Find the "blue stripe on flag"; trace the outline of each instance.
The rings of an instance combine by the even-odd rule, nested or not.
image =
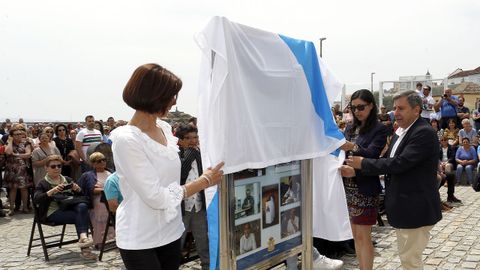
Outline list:
[[[296,58],[298,62],[302,66],[305,73],[311,93],[314,106],[317,114],[323,121],[324,125],[325,135],[331,137],[341,140],[344,139],[344,135],[340,131],[333,118],[323,82],[314,44],[310,42],[291,38],[281,35],[278,36],[286,43]]]
[[[219,269],[219,237],[220,229],[219,231],[218,208],[218,189],[208,206],[207,210],[208,230],[209,245],[210,265],[210,269]]]

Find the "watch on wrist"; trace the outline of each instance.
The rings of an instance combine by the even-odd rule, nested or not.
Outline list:
[[[359,148],[357,144],[354,144],[352,151],[355,152],[357,152]]]

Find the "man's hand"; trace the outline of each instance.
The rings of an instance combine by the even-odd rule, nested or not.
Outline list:
[[[363,157],[357,156],[351,156],[347,159],[346,160],[346,164],[349,166],[354,168],[355,169],[361,169],[361,163],[363,159]]]
[[[355,170],[354,168],[347,165],[342,165],[339,169],[341,173],[342,177],[353,177],[357,174],[355,174]]]

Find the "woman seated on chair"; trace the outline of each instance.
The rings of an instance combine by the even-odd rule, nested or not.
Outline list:
[[[60,193],[76,195],[81,195],[83,190],[75,183],[73,183],[71,178],[60,175],[63,159],[58,155],[52,155],[47,157],[46,164],[46,175],[38,184],[35,189],[34,200],[35,205],[38,205],[38,216],[39,222],[44,222],[58,224],[75,224],[76,230],[79,237],[78,245],[81,249],[81,256],[86,259],[96,259],[96,255],[92,253],[90,248],[93,244],[93,240],[87,236],[87,231],[89,227],[88,205],[85,203],[79,203],[71,207],[65,209],[61,209],[56,201],[54,201],[53,196]]]
[[[77,182],[84,192],[87,197],[91,200],[91,205],[93,209],[90,210],[90,217],[93,228],[93,236],[94,244],[99,248],[102,243],[105,227],[108,223],[108,212],[104,204],[100,201],[101,197],[101,193],[103,190],[106,180],[111,173],[106,168],[106,158],[101,152],[94,152],[88,157],[93,168],[93,170],[84,173]],[[107,241],[115,238],[114,229],[109,230]]]

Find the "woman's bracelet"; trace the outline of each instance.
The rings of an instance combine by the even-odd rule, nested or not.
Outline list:
[[[206,174],[203,174],[199,177],[201,178],[205,178],[207,181],[209,186],[213,185],[212,184],[212,180],[211,177]]]
[[[183,199],[186,199],[187,197],[187,190],[185,185],[182,185],[183,193]]]

